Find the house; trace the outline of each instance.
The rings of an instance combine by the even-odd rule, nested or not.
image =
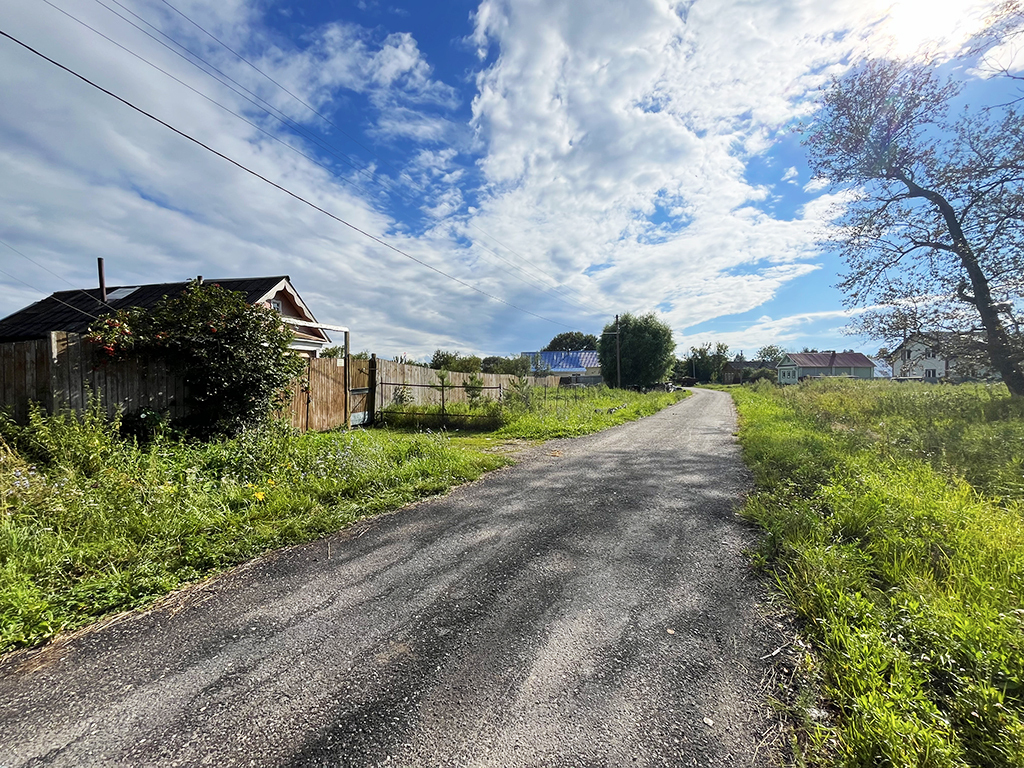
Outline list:
[[[600,364],[597,351],[593,350],[525,352],[521,355],[528,358],[532,361],[538,360],[540,368],[550,369],[552,375],[558,375],[571,381],[567,383],[590,385],[602,384]]]
[[[827,351],[819,353],[787,353],[778,365],[778,383],[783,384],[795,384],[807,378],[830,377],[847,377],[869,379],[874,377],[875,363],[861,353]]]
[[[106,287],[60,291],[0,320],[0,342],[24,341],[47,338],[50,332],[60,331],[84,334],[96,316],[130,307],[153,308],[162,297],[178,295],[190,284],[182,282]],[[307,357],[315,358],[330,341],[325,329],[316,319],[292,285],[288,276],[224,279],[209,281],[229,290],[241,292],[250,304],[263,306],[276,310],[294,333],[293,350]]]
[[[721,375],[723,384],[731,384],[742,383],[744,370],[751,370],[768,369],[775,370],[777,366],[776,362],[761,360],[746,360],[741,358],[736,360],[728,361],[723,368]]]
[[[932,382],[946,381],[955,382],[998,379],[999,375],[983,362],[985,355],[979,339],[967,335],[948,332],[940,332],[926,335],[914,334],[905,339],[894,351],[890,359],[893,379],[915,379]]]
[[[917,335],[903,341],[892,354],[891,362],[892,368],[892,378],[897,379],[912,378],[935,382],[941,379],[946,379],[952,372],[954,358],[943,355],[937,342]]]

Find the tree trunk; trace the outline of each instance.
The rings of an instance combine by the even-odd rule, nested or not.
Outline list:
[[[1024,369],[1020,363],[1014,361],[1013,347],[1003,322],[993,304],[988,277],[984,273],[964,233],[955,211],[942,194],[919,186],[900,172],[896,177],[905,184],[911,196],[924,198],[936,206],[942,216],[953,241],[953,247],[970,280],[973,296],[962,298],[975,306],[985,329],[989,359],[1006,384],[1011,394],[1016,397],[1024,397]]]

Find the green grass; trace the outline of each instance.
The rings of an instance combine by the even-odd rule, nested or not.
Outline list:
[[[33,414],[29,425],[19,427],[0,415],[0,652],[41,643],[62,631],[81,627],[107,614],[144,605],[176,588],[280,546],[312,540],[364,518],[446,490],[512,461],[507,455],[487,449],[513,437],[545,438],[593,431],[653,412],[678,399],[673,396],[617,393],[589,403],[626,402],[628,408],[590,417],[571,409],[537,406],[537,413],[522,410],[500,433],[475,433],[472,441],[451,440],[447,433],[379,429],[299,435],[279,424],[247,432],[232,440],[210,444],[158,440],[144,448],[117,437],[117,430],[96,411],[82,416]]]
[[[512,397],[502,404],[483,397],[475,407],[464,403],[448,404],[443,422],[439,406],[387,405],[385,420],[389,426],[401,428],[423,428],[486,432],[500,438],[530,439],[535,440],[581,436],[652,414],[688,396],[686,392],[640,394],[635,392],[601,387],[572,389],[552,388],[532,388],[524,399]]]
[[[600,387],[559,393],[555,389],[545,395],[535,390],[531,409],[515,410],[504,426],[494,432],[497,437],[524,439],[543,439],[581,436],[650,415],[685,398],[690,393],[684,392],[639,394],[635,392]]]
[[[759,486],[743,511],[768,531],[758,557],[772,569],[814,644],[822,692],[838,711],[836,728],[815,727],[811,732],[810,762],[842,766],[1023,766],[1024,760],[1024,489],[1020,468],[1024,454],[1024,406],[1010,399],[1004,387],[968,386],[954,387],[827,380],[798,388],[745,387],[732,390],[741,414],[740,439]]]

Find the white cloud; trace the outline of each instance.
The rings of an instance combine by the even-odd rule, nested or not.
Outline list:
[[[779,318],[763,316],[752,323],[738,329],[707,331],[684,336],[677,343],[677,354],[683,355],[692,347],[698,347],[706,343],[724,342],[735,353],[742,349],[748,358],[752,357],[758,348],[771,344],[795,351],[817,338],[834,338],[842,333],[841,327],[834,327],[835,321],[847,321],[866,310],[835,310],[818,312],[799,313]],[[844,342],[851,347],[864,346],[864,339],[848,339]],[[819,346],[813,342],[810,346]]]
[[[594,331],[614,312],[659,310],[678,332],[695,324],[754,309],[820,269],[815,242],[843,197],[820,195],[789,217],[772,214],[776,191],[749,181],[747,162],[772,150],[793,119],[810,114],[813,93],[855,48],[873,44],[864,24],[879,13],[884,1],[812,0],[592,2],[582,14],[572,1],[482,0],[468,29],[452,30],[480,52],[480,69],[467,87],[462,73],[442,77],[403,18],[390,18],[391,29],[368,29],[343,20],[309,28],[293,40],[266,25],[265,3],[187,1],[180,7],[317,110],[386,150],[389,161],[374,159],[345,139],[345,152],[360,156],[364,174],[283,129],[245,101],[87,0],[64,0],[68,9],[287,142],[339,169],[332,175],[47,8],[8,3],[0,12],[3,28],[338,216],[482,290],[574,328]],[[533,348],[563,329],[490,300],[370,241],[203,151],[9,43],[0,48],[0,236],[77,285],[94,285],[94,257],[105,256],[111,282],[162,281],[201,273],[214,276],[288,273],[321,320],[354,327],[357,344],[384,354],[424,355],[439,344],[481,354]],[[308,129],[325,127],[319,118],[161,4],[139,0],[132,7]],[[45,292],[68,287],[9,253],[2,258]],[[24,289],[4,279],[0,315],[26,304]],[[817,196],[828,184],[813,178],[802,190]],[[387,197],[398,175],[403,193]],[[798,181],[795,165],[781,178]],[[751,328],[754,337],[778,327]]]
[[[816,177],[808,181],[803,187],[803,191],[807,193],[815,193],[827,188],[830,184],[829,180],[824,178]]]

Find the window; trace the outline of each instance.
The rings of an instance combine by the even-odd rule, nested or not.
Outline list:
[[[125,287],[114,289],[107,294],[107,301],[120,300],[118,299],[126,298],[137,290],[137,286],[133,287]]]
[[[925,369],[924,374],[925,378],[936,378],[936,369]]]
[[[902,355],[902,359],[907,361],[911,360],[911,350],[908,349],[903,351]]]
[[[269,303],[272,309],[278,313],[283,315],[283,305],[281,301],[277,299],[271,299]]]
[[[926,358],[935,358],[936,356],[936,351],[932,349],[927,349],[925,355]]]

